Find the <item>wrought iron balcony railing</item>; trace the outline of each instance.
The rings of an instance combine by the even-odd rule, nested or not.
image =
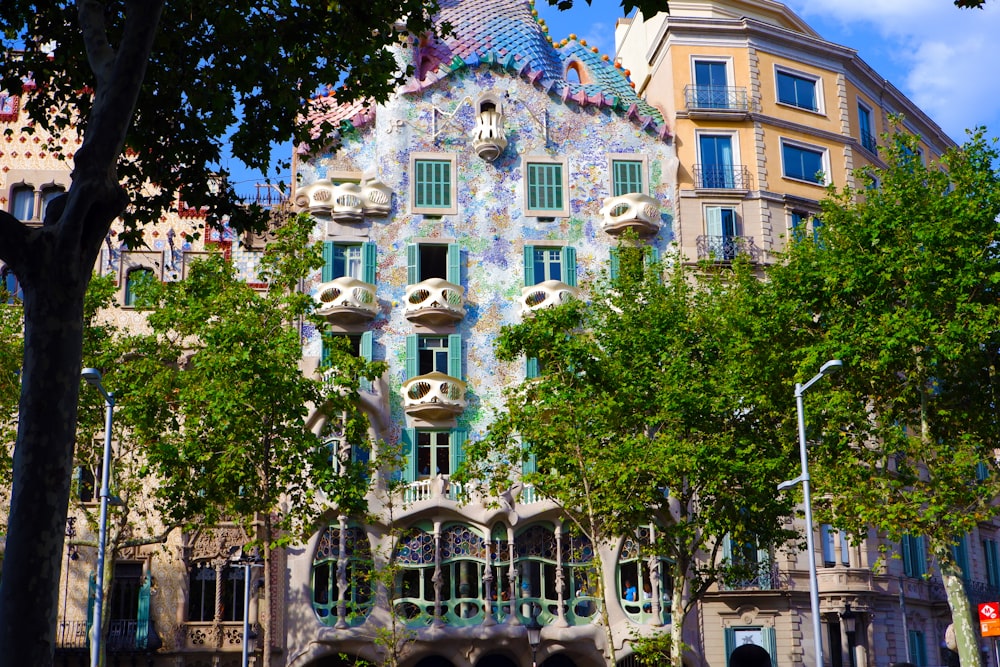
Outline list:
[[[104,644],[109,653],[137,652],[154,651],[161,646],[162,642],[153,627],[152,623],[146,622],[140,623],[134,620],[110,620]],[[84,619],[76,621],[61,621],[58,626],[57,649],[86,649],[89,645],[88,625]]]
[[[752,180],[748,167],[736,165],[731,166],[719,165],[699,165],[693,167],[696,188],[748,190],[752,188]]]
[[[873,135],[863,132],[860,135],[860,142],[863,147],[869,151],[873,153],[877,153],[878,149],[876,139]]]
[[[739,256],[746,257],[752,262],[759,263],[763,256],[763,250],[755,246],[752,237],[743,236],[707,235],[697,236],[696,243],[698,260],[706,260],[718,262],[730,262]]]
[[[708,110],[749,112],[749,104],[746,87],[709,86],[689,84],[685,88],[685,101],[687,110]]]
[[[775,562],[765,561],[754,565],[738,568],[739,574],[724,575],[719,582],[719,589],[726,591],[749,590],[779,590],[787,587],[787,575],[781,572]]]

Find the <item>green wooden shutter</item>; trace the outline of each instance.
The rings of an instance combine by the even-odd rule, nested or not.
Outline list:
[[[86,627],[89,647],[89,640],[94,620],[94,611],[96,592],[96,574],[91,574],[88,579],[87,615],[87,620]]]
[[[373,352],[373,331],[366,331],[361,335],[360,348],[360,355],[365,361],[372,362]],[[367,391],[371,391],[372,385],[372,381],[362,377],[360,384],[360,389]]]
[[[905,534],[900,541],[901,553],[901,557],[903,561],[905,575],[910,577],[915,576],[913,573],[913,567],[911,541],[911,537]]]
[[[609,277],[613,280],[618,277],[620,270],[620,260],[618,247],[614,247],[610,249],[609,268]]]
[[[407,260],[407,280],[408,284],[415,284],[419,282],[420,273],[419,272],[419,248],[417,244],[409,244],[406,246]]]
[[[457,334],[450,334],[448,337],[448,374],[453,377],[459,379],[463,379],[462,372],[462,342],[461,335]]]
[[[772,667],[777,667],[777,650],[775,629],[772,627],[763,627],[762,632],[763,648],[767,651],[770,657]]]
[[[526,358],[525,367],[525,379],[532,379],[540,376],[540,368],[538,359],[535,357]]]
[[[137,615],[136,640],[136,647],[139,649],[146,649],[149,636],[150,612],[151,578],[149,575],[143,577],[143,582],[140,588]]]
[[[402,465],[403,479],[407,482],[414,482],[417,478],[417,454],[416,450],[417,436],[415,428],[405,428],[402,432],[402,444],[401,453],[405,460]]]
[[[1000,551],[995,540],[988,539],[983,541],[988,584],[994,587],[1000,586]]]
[[[613,163],[613,176],[614,196],[619,196],[632,193],[637,193],[642,194],[644,190],[642,183],[642,162],[631,160],[615,160]]]
[[[465,461],[465,443],[468,438],[468,430],[463,428],[453,428],[450,433],[450,466],[451,474],[454,474]]]
[[[365,242],[362,246],[362,260],[363,264],[362,275],[362,281],[374,285],[376,282],[377,260],[377,252],[376,245],[371,242]]]
[[[406,380],[419,376],[419,350],[418,352],[419,339],[416,334],[411,334],[406,336],[405,343],[405,364]]]
[[[658,264],[660,261],[660,252],[658,248],[654,246],[649,246],[646,250],[646,256],[645,256],[647,265]]]
[[[461,249],[458,243],[453,243],[448,245],[447,254],[447,267],[446,280],[459,286],[461,282]]]
[[[451,163],[447,160],[415,160],[416,177],[415,188],[415,206],[430,208],[449,208],[451,204]]]
[[[334,261],[335,243],[328,241],[323,244],[323,255],[322,282],[328,282],[334,279],[333,275],[334,269]]]
[[[726,665],[729,667],[731,656],[736,647],[735,628],[727,627],[724,635],[725,643]]]
[[[532,286],[537,284],[535,277],[534,266],[534,246],[528,245],[524,245],[524,282],[525,286]]]
[[[528,208],[532,210],[545,211],[560,211],[563,207],[563,201],[562,164],[540,164],[528,163],[527,168]]]
[[[523,476],[531,473],[537,472],[537,462],[536,455],[532,452],[528,452],[528,443],[522,443],[522,450],[528,454],[522,458],[522,465],[521,470]]]
[[[566,284],[572,287],[577,287],[576,254],[575,248],[571,246],[566,246],[562,248],[562,260],[564,276],[564,280]]]

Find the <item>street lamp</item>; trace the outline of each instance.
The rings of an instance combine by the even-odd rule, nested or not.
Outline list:
[[[538,620],[537,616],[531,615],[525,625],[527,633],[527,637],[532,653],[532,667],[536,667],[536,651],[541,639],[541,633],[542,627]]]
[[[810,601],[813,625],[814,647],[817,667],[823,667],[823,658],[816,561],[814,543],[809,470],[808,465],[803,396],[806,390],[825,376],[841,370],[843,363],[840,359],[828,360],[822,365],[819,372],[804,384],[796,383],[794,395],[796,399],[800,458],[801,474],[796,478],[782,482],[777,486],[778,490],[784,490],[801,482],[803,487],[805,512],[807,547],[810,582]]]
[[[236,546],[231,551],[230,562],[236,565],[242,565],[244,569],[244,598],[243,621],[242,660],[241,667],[249,667],[250,641],[256,639],[256,634],[251,633],[249,621],[249,606],[251,586],[250,584],[252,568],[264,566],[256,553],[249,555],[244,554],[242,547]]]
[[[839,613],[847,640],[849,652],[849,667],[855,667],[855,649],[856,627],[857,620],[856,614],[851,608],[851,604],[847,601],[844,612]]]
[[[105,399],[106,411],[105,432],[100,495],[99,541],[98,546],[97,569],[94,602],[93,633],[91,644],[91,667],[99,667],[102,640],[103,588],[106,548],[107,524],[107,512],[109,500],[109,476],[111,457],[111,447],[113,416],[115,397],[104,388],[100,371],[94,368],[84,368],[81,372],[81,377],[89,384],[97,389]]]

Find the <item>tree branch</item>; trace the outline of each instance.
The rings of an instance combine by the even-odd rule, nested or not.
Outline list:
[[[114,51],[108,41],[106,28],[104,20],[105,4],[97,0],[78,0],[78,19],[89,64],[96,77],[96,87],[101,88],[108,84],[115,58]]]

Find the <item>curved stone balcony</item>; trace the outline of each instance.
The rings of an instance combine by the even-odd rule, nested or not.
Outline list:
[[[378,305],[375,292],[375,286],[357,279],[348,277],[342,277],[320,285],[314,297],[316,305],[316,313],[331,323],[346,324],[364,322],[372,319],[378,314]]]
[[[522,307],[522,313],[525,314],[565,303],[580,296],[580,289],[572,287],[561,281],[549,280],[532,286],[523,287],[520,300]]]
[[[660,228],[660,205],[656,199],[647,195],[636,193],[629,193],[621,196],[604,198],[604,206],[599,210],[604,219],[602,227],[607,234],[618,235],[628,229],[634,229],[640,236],[657,234]]]
[[[340,222],[361,222],[365,216],[387,216],[390,210],[391,189],[379,180],[375,179],[364,181],[360,184],[348,182],[334,184],[330,179],[323,179],[298,189],[295,199],[296,206],[313,214],[329,215],[331,219]]]
[[[439,278],[431,278],[415,284],[408,285],[405,292],[405,317],[414,322],[431,326],[455,323],[463,319],[466,313],[464,306],[464,288]]]
[[[451,419],[461,413],[467,406],[466,391],[466,383],[456,378],[435,371],[424,375],[418,376],[404,382],[401,389],[404,410],[407,415],[431,421]]]
[[[509,143],[503,133],[504,119],[502,114],[494,110],[486,110],[477,115],[474,129],[471,134],[473,148],[479,157],[487,161],[493,161],[502,153]]]

